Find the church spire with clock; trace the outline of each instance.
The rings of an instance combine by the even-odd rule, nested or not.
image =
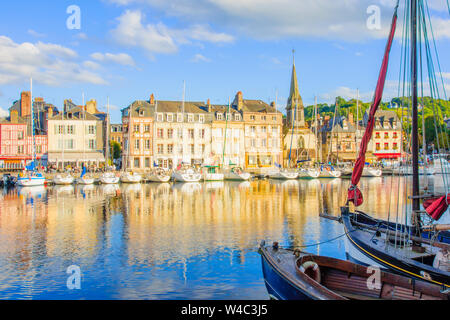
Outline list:
[[[297,77],[295,65],[295,56],[293,59],[293,65],[291,81],[290,94],[287,103],[286,112],[287,110],[287,123],[290,127],[301,128],[305,128],[304,107],[301,95],[300,96]],[[293,55],[295,52],[293,49]]]

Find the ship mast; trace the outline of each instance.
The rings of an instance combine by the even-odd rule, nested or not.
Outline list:
[[[418,162],[419,150],[418,146],[419,142],[418,135],[418,101],[417,78],[417,0],[411,0],[411,80],[412,88],[411,86],[412,96],[412,158],[413,180],[412,201],[413,219],[417,220],[412,222],[418,222],[420,218],[417,213],[420,209],[419,192],[419,171]]]

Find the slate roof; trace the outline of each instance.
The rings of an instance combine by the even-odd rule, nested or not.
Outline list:
[[[101,120],[97,117],[87,112],[84,112],[83,108],[78,107],[74,107],[69,110],[63,115],[63,113],[61,113],[49,119],[49,120],[92,120],[99,121]],[[69,119],[68,115],[72,113],[72,118]],[[63,118],[64,115],[64,119]]]

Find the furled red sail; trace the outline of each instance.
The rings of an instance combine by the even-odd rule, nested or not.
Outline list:
[[[423,202],[423,205],[425,209],[429,216],[433,218],[436,221],[440,219],[443,213],[447,210],[449,201],[450,201],[450,195],[446,196],[444,196],[437,198],[428,199]]]
[[[363,195],[357,186],[360,180],[365,164],[365,156],[368,144],[372,136],[375,119],[375,114],[381,101],[385,83],[388,66],[390,52],[396,28],[397,18],[397,9],[396,7],[392,21],[390,33],[383,60],[378,80],[373,103],[370,110],[369,117],[366,130],[361,142],[360,152],[353,171],[352,176],[351,185],[348,192],[348,201],[353,202],[356,206],[360,206],[363,202]]]

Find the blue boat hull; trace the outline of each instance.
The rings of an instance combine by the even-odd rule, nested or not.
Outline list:
[[[272,299],[281,300],[315,300],[309,296],[278,272],[265,258],[262,253],[262,266],[265,283],[267,289],[269,294]]]

